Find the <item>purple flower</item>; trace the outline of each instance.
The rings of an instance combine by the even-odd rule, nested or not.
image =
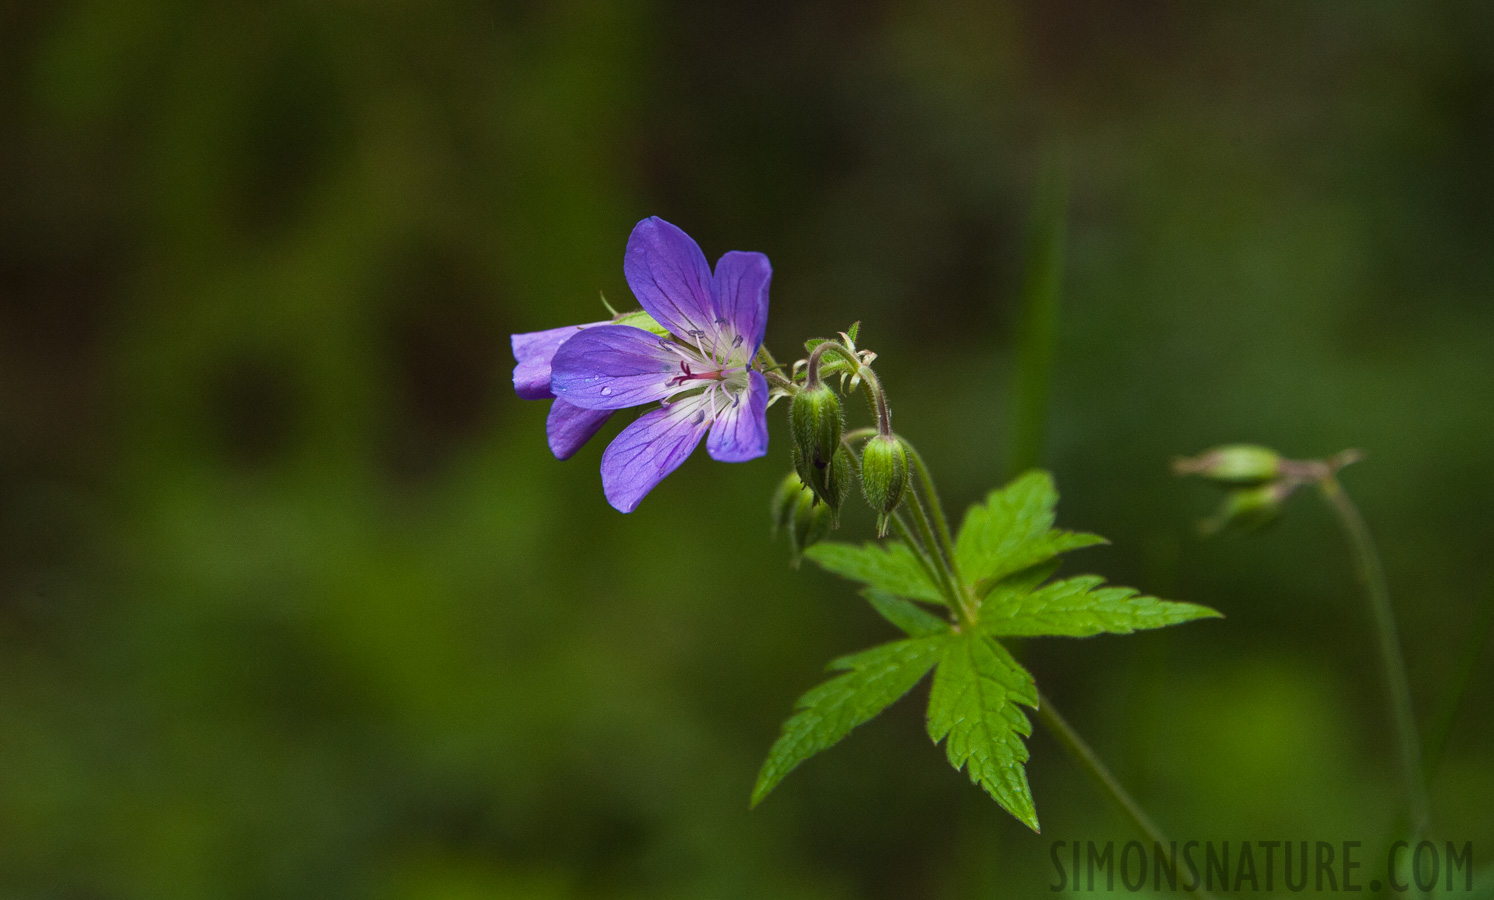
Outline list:
[[[543,399],[555,397],[550,388],[552,360],[561,345],[581,330],[608,323],[596,322],[510,336],[516,363],[513,379],[516,392],[522,399]],[[557,459],[567,459],[580,449],[605,423],[611,414],[610,410],[584,409],[557,398],[552,404],[547,422],[548,445]]]
[[[601,323],[514,336],[515,386],[522,398],[556,397],[547,426],[551,449],[563,459],[593,435],[613,410],[660,401],[661,405],[640,417],[622,431],[604,453],[601,470],[606,498],[618,510],[630,513],[654,486],[685,461],[706,434],[708,452],[716,461],[741,462],[767,453],[766,408],[769,392],[764,375],[751,368],[765,333],[771,268],[764,254],[732,251],[722,256],[713,273],[698,245],[677,227],[654,216],[636,225],[626,248],[624,267],[627,281],[643,308],[668,336],[625,324]]]

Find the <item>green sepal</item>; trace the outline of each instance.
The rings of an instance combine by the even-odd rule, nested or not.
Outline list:
[[[615,315],[611,324],[626,325],[643,329],[658,335],[667,337],[670,333],[665,327],[661,325],[643,310],[639,309]]]

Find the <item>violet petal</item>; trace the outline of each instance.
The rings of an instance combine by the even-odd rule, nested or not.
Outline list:
[[[580,449],[606,422],[613,411],[588,409],[578,407],[558,398],[552,403],[546,425],[548,445],[555,457],[560,460],[567,459]]]
[[[680,370],[680,358],[662,346],[660,337],[642,329],[620,325],[602,325],[577,333],[565,342],[555,354],[552,365],[551,388],[555,396],[580,407],[592,409],[618,409],[659,400],[674,392],[669,382]]]
[[[624,513],[633,511],[645,495],[665,477],[681,465],[699,443],[710,424],[704,404],[695,400],[688,400],[649,411],[625,428],[604,452],[601,468],[605,496],[613,507]]]
[[[529,400],[544,399],[553,396],[550,389],[552,359],[560,346],[580,330],[602,323],[588,323],[583,325],[567,326],[535,332],[511,335],[511,345],[516,364],[513,374],[513,383],[518,397]]]
[[[766,455],[768,440],[766,411],[769,389],[765,378],[760,372],[750,371],[748,389],[737,396],[735,404],[720,411],[711,427],[707,447],[710,457],[721,462],[742,462]]]
[[[772,270],[768,259],[763,253],[732,251],[723,255],[717,263],[713,280],[719,311],[734,332],[742,337],[751,357],[755,355],[763,340],[768,314],[769,292]]]
[[[630,236],[625,253],[624,270],[629,286],[644,309],[658,322],[675,335],[685,339],[693,332],[714,333],[720,313],[715,302],[711,270],[699,246],[679,228],[657,217],[651,217],[638,222]]]

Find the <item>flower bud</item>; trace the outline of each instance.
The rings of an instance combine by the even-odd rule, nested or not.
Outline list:
[[[779,484],[770,502],[770,514],[772,525],[772,535],[776,537],[780,530],[791,530],[795,506],[800,494],[808,490],[797,472],[790,472]]]
[[[1180,476],[1198,475],[1221,483],[1247,485],[1270,481],[1282,475],[1282,458],[1275,451],[1263,446],[1239,444],[1216,447],[1192,458],[1176,458],[1173,463],[1173,473]]]
[[[1228,494],[1223,505],[1215,516],[1200,523],[1200,530],[1206,535],[1212,535],[1228,527],[1249,531],[1260,530],[1274,523],[1279,516],[1285,502],[1302,482],[1288,479],[1269,483],[1233,489]]]
[[[790,516],[788,531],[790,536],[791,562],[796,568],[804,551],[827,536],[834,527],[834,513],[827,504],[818,502],[813,492],[800,483],[789,510]]]
[[[840,445],[843,427],[843,416],[839,399],[834,390],[821,382],[816,387],[803,389],[793,398],[790,409],[791,429],[797,454],[804,467],[823,469],[828,466]],[[805,481],[813,485],[818,479],[805,475]],[[801,475],[805,474],[801,467]]]
[[[894,436],[878,434],[867,441],[862,453],[862,469],[861,474],[863,491],[869,504],[878,516],[878,535],[885,535],[888,519],[900,503],[907,486],[909,472],[907,454],[901,439]]]
[[[838,525],[838,511],[847,499],[854,476],[854,461],[849,451],[843,446],[837,449],[828,468],[827,489],[828,496],[826,501],[835,515]]]

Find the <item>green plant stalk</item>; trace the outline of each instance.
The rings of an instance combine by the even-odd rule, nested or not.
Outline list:
[[[1437,772],[1467,691],[1477,673],[1478,664],[1494,636],[1494,598],[1486,598],[1477,626],[1472,631],[1449,689],[1433,724],[1428,730],[1423,750],[1423,770],[1425,781],[1430,782]]]
[[[962,626],[972,627],[976,620],[976,612],[969,600],[967,593],[938,547],[937,538],[925,512],[923,503],[915,486],[910,485],[906,496],[912,500],[909,506],[915,524],[923,540],[927,555],[931,557],[931,564],[939,573],[939,586]]]
[[[912,443],[904,439],[904,445],[916,471],[924,486],[931,511],[931,517],[936,523],[942,551],[946,556],[948,564],[958,583],[964,583],[959,581],[958,568],[954,546],[948,522],[941,503],[929,469],[920,453],[916,449]]]
[[[1381,559],[1363,517],[1333,476],[1329,475],[1319,482],[1323,495],[1337,515],[1349,538],[1358,577],[1365,589],[1375,624],[1388,704],[1395,729],[1405,784],[1413,841],[1425,833],[1429,819],[1429,803],[1423,772],[1420,741],[1414,716],[1408,681],[1389,592]]]
[[[1047,696],[1039,693],[1038,716],[1065,749],[1094,779],[1110,797],[1136,829],[1156,845],[1166,847],[1170,845],[1170,841],[1139,804],[1124,788],[1109,769],[1059,712]],[[1200,900],[1212,900],[1212,894],[1197,885],[1189,893]],[[1170,866],[1174,877],[1179,877],[1176,867]]]
[[[1051,378],[1063,282],[1063,263],[1066,232],[1067,182],[1060,165],[1050,163],[1036,191],[1029,222],[1027,255],[1017,335],[1010,467],[1012,476],[1039,465],[1046,437]]]

